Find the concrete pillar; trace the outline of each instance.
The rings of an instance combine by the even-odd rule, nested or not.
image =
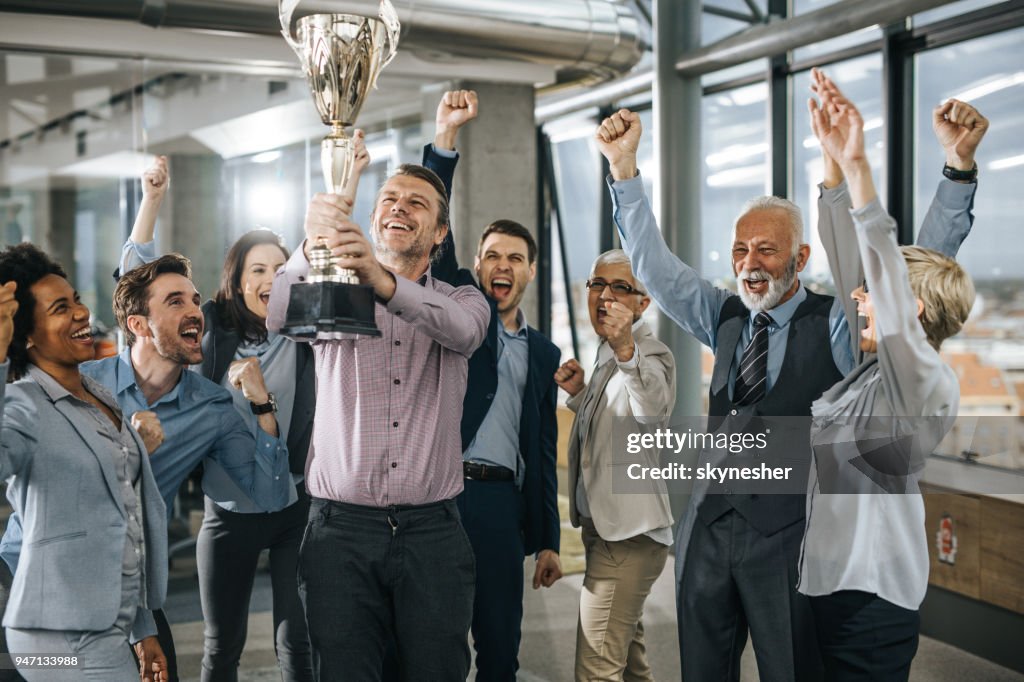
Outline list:
[[[454,179],[451,212],[458,260],[461,266],[471,269],[481,234],[488,224],[499,219],[510,219],[520,223],[537,236],[537,162],[534,117],[534,91],[531,85],[467,81],[423,89],[423,129],[425,141],[433,140],[436,106],[446,89],[467,89],[477,91],[480,101],[479,117],[460,131],[457,143],[460,159]],[[538,325],[537,289],[540,283],[535,280],[528,290],[522,305],[527,320],[534,328]]]
[[[65,268],[70,282],[76,282],[75,233],[77,191],[75,187],[57,187],[51,185],[47,194],[47,200],[49,208],[49,221],[44,232],[36,232],[37,238],[32,240]]]
[[[169,193],[162,207],[157,231],[158,253],[178,252],[192,260],[193,283],[204,300],[214,296],[219,285],[220,275],[230,235],[227,226],[229,193],[222,188],[222,174],[223,160],[217,155],[180,155],[169,156],[169,168],[172,178]]]
[[[701,139],[700,130],[702,90],[699,77],[681,78],[674,68],[679,55],[700,48],[701,3],[696,0],[658,0],[655,4],[655,47],[656,71],[653,97],[655,154],[660,177],[655,189],[655,204],[659,224],[669,247],[682,261],[700,267],[701,201]],[[702,415],[701,349],[698,343],[664,315],[660,315],[658,336],[672,349],[676,362],[677,398],[674,411],[676,419]],[[672,508],[677,519],[681,518],[688,502],[688,495],[672,495]]]

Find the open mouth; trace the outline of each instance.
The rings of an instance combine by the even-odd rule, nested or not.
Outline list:
[[[90,346],[93,344],[93,336],[90,326],[86,326],[71,334],[72,340],[77,343]]]
[[[759,295],[765,294],[768,290],[769,286],[769,281],[766,279],[748,278],[743,280],[743,286],[748,293]]]
[[[510,279],[504,278],[494,278],[491,282],[491,287],[493,295],[496,298],[504,299],[512,292],[512,283]]]
[[[269,304],[270,295],[270,291],[258,294],[258,299],[265,305]]]
[[[180,336],[189,344],[195,346],[199,346],[201,332],[202,330],[201,325],[195,322],[189,322],[180,332]]]
[[[860,333],[862,338],[869,340],[874,340],[874,332],[872,322],[866,313],[858,310],[858,321],[862,320],[863,328]]]
[[[403,223],[399,221],[392,220],[385,223],[384,227],[388,230],[394,230],[402,232],[410,232],[415,231],[413,227],[407,224]]]

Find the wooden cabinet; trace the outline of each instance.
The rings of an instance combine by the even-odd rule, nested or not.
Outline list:
[[[929,583],[1024,615],[1024,504],[993,497],[961,493],[933,486],[923,486],[930,562]],[[955,544],[955,553],[951,562],[940,560],[940,546],[944,542],[937,535],[950,525]],[[946,536],[944,547],[947,552],[953,540]],[[942,523],[945,516],[950,522]]]

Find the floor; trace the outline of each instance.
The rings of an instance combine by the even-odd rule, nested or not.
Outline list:
[[[577,605],[583,575],[566,576],[550,589],[535,591],[527,583],[519,678],[521,682],[558,682],[572,680]],[[911,676],[912,682],[974,681],[997,682],[1024,682],[1024,676],[937,641],[922,638]],[[167,613],[174,627],[180,674],[183,682],[198,682],[202,649],[202,629],[197,588],[189,575],[188,559],[177,562]],[[657,680],[679,680],[679,667],[675,626],[673,572],[671,558],[648,601],[644,619],[650,662]],[[281,679],[275,665],[271,632],[269,576],[260,572],[253,595],[249,625],[249,638],[242,660],[239,680],[250,682],[277,682]],[[759,679],[750,646],[744,654],[742,678],[745,682]],[[532,559],[527,559],[527,581],[532,578]]]

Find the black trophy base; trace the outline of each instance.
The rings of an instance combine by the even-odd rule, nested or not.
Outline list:
[[[290,336],[305,337],[314,337],[321,332],[342,332],[378,337],[382,335],[375,323],[375,295],[371,286],[328,282],[292,284],[283,333]]]

